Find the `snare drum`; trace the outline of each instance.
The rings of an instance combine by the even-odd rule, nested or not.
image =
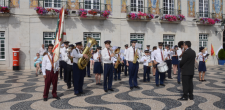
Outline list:
[[[161,63],[157,65],[157,68],[160,73],[164,73],[167,72],[168,68],[167,64],[165,62],[161,62]]]
[[[152,66],[152,62],[149,62],[148,65],[150,68]]]

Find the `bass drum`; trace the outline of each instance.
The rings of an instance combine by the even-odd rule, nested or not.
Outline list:
[[[168,71],[168,67],[166,63],[165,62],[161,62],[161,63],[157,65],[157,68],[160,73],[164,73]]]

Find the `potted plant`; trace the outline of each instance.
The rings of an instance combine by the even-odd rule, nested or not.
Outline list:
[[[215,24],[215,20],[214,20],[210,18],[200,18],[200,23],[214,25]]]
[[[98,14],[99,12],[100,14],[100,11],[96,9],[91,9],[93,10],[89,10],[88,13],[89,14],[93,15],[94,16]]]
[[[225,53],[224,49],[222,49],[218,52],[218,56],[219,60],[218,61],[219,65],[224,65],[225,63]]]
[[[0,12],[5,13],[10,13],[10,9],[6,6],[5,7],[1,6],[0,7]]]
[[[102,16],[106,18],[108,18],[111,13],[109,10],[105,10],[107,11],[102,11],[101,13],[101,17]]]
[[[46,8],[39,7],[37,7],[33,10],[36,10],[37,14],[40,15],[44,15],[48,13],[48,10],[44,9]]]
[[[88,17],[86,16],[88,11],[84,9],[79,9],[78,13],[80,17],[84,18]]]

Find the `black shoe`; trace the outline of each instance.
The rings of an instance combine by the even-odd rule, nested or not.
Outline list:
[[[60,100],[60,97],[56,96],[58,97],[54,97],[55,99]]]
[[[72,88],[71,87],[71,86],[67,88],[68,89]]]
[[[90,78],[92,76],[87,76]]]
[[[84,92],[80,92],[79,94],[86,94]]]
[[[180,82],[176,82],[179,84],[180,84]]]
[[[189,99],[182,97],[177,100],[183,101],[187,101]]]
[[[140,87],[138,86],[134,86],[134,88],[140,89]]]
[[[130,90],[133,90],[133,87],[130,87]]]
[[[143,82],[146,82],[144,79]]]
[[[170,79],[174,79],[172,78],[167,78]]]
[[[61,80],[64,78],[60,77]]]
[[[205,82],[207,80],[202,80],[202,82]]]
[[[45,98],[44,97],[43,101],[47,101],[49,99]]]
[[[126,76],[128,75],[123,75]]]
[[[153,76],[155,76],[154,74]]]
[[[150,80],[147,81],[150,82]]]
[[[102,85],[102,83],[98,83],[98,85]]]
[[[192,100],[194,99],[193,96],[189,96],[189,99]]]
[[[117,81],[117,79],[114,79],[114,81]]]
[[[108,90],[103,90],[106,92],[108,92]]]
[[[162,86],[166,86],[164,84],[160,84]]]
[[[114,91],[113,89],[109,89],[107,90]]]
[[[120,80],[121,82],[121,79],[117,79]]]
[[[79,92],[78,94],[74,93],[74,95],[79,96],[80,96]]]
[[[159,87],[158,83],[157,85],[156,83],[156,87]]]

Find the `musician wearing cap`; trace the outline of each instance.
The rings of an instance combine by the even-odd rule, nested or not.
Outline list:
[[[116,54],[115,54],[114,58],[113,56],[114,71],[114,80],[116,81],[118,80],[116,79],[121,80],[121,63],[123,63],[123,60],[121,59],[123,59],[120,53]],[[122,47],[118,47],[119,52],[120,50],[120,48]]]
[[[128,44],[125,45],[124,58],[123,60],[125,68],[124,71],[125,76],[127,76],[127,71],[126,58],[126,52],[128,48]]]
[[[104,85],[104,91],[107,92],[109,91],[107,90],[114,91],[112,88],[113,74],[113,67],[114,69],[113,64],[113,58],[111,57],[114,57],[114,54],[113,54],[111,49],[110,48],[111,41],[109,40],[107,40],[103,43],[105,43],[105,48],[103,49],[101,53],[103,62],[104,64],[104,82],[103,87]]]
[[[149,50],[149,54],[150,53],[153,51],[150,49],[150,45],[146,45],[147,49],[145,50]]]
[[[204,47],[200,47],[199,50],[200,51],[196,58],[196,60],[199,60],[199,65],[198,69],[199,73],[199,81],[206,81],[204,78],[206,70],[206,66],[205,62],[209,54],[207,54],[205,48]],[[201,74],[202,72],[202,76]]]
[[[172,49],[170,49],[169,45],[166,45],[164,50],[164,54],[166,62],[168,67],[168,72],[167,70],[168,76],[169,79],[173,79],[171,76],[172,60],[172,58],[171,60],[173,53]]]
[[[67,64],[65,58],[66,56],[67,58],[67,48],[69,47],[68,43],[69,45],[69,41],[65,41],[63,42],[64,44],[64,49],[63,47],[61,51],[62,61],[62,65],[64,72],[64,82],[68,83],[67,82]]]
[[[42,66],[43,77],[45,78],[45,83],[44,92],[44,96],[43,94],[44,101],[47,101],[49,92],[49,89],[51,84],[53,85],[52,94],[53,98],[56,98],[57,100],[61,99],[57,96],[57,91],[56,93],[57,88],[58,76],[59,64],[59,60],[56,62],[54,62],[53,54],[52,50],[54,46],[51,44],[49,44],[48,47],[48,54],[43,57]]]
[[[126,62],[128,67],[129,65],[129,81],[130,89],[132,90],[134,88],[140,89],[140,87],[138,85],[137,81],[137,77],[139,66],[139,64],[137,60],[140,54],[140,53],[139,49],[135,47],[137,42],[137,40],[133,40],[131,41],[132,45],[132,46],[127,49],[126,54]]]
[[[76,49],[73,49],[72,54],[71,52],[71,56],[73,59],[73,78],[74,90],[74,94],[77,95],[83,94],[83,88],[82,88],[83,86],[86,69],[82,69],[84,70],[78,68],[78,62],[79,58],[82,58],[83,57],[87,59],[89,57],[85,54],[82,54],[82,42],[78,42],[74,44],[76,44]]]
[[[71,77],[73,73],[72,74],[73,70],[72,68],[73,66],[73,57],[72,59],[71,54],[72,50],[73,52],[74,46],[73,44],[70,44],[68,49],[67,50],[67,56],[65,58],[66,64],[67,62],[67,88],[70,89],[71,87]]]
[[[140,60],[141,63],[142,61],[144,66],[143,70],[144,68],[143,78],[143,82],[146,82],[146,74],[147,76],[147,81],[150,82],[150,73],[151,69],[149,63],[153,62],[152,61],[152,59],[150,57],[149,50],[145,50],[145,52],[144,50],[145,54]]]
[[[95,74],[96,84],[97,85],[102,85],[101,80],[101,74],[103,73],[102,60],[101,52],[102,48],[101,46],[98,46],[94,54],[93,53],[94,67],[93,73]]]
[[[159,75],[160,77],[160,85],[162,86],[166,86],[164,84],[165,74],[166,70],[165,72],[160,72],[159,70],[159,66],[158,66],[161,62],[161,64],[164,63],[164,53],[163,55],[164,52],[162,48],[163,44],[163,42],[158,42],[158,46],[159,46],[157,50],[156,49],[152,55],[152,61],[153,59],[155,66],[156,64],[156,71],[155,78],[156,86],[159,87]]]

